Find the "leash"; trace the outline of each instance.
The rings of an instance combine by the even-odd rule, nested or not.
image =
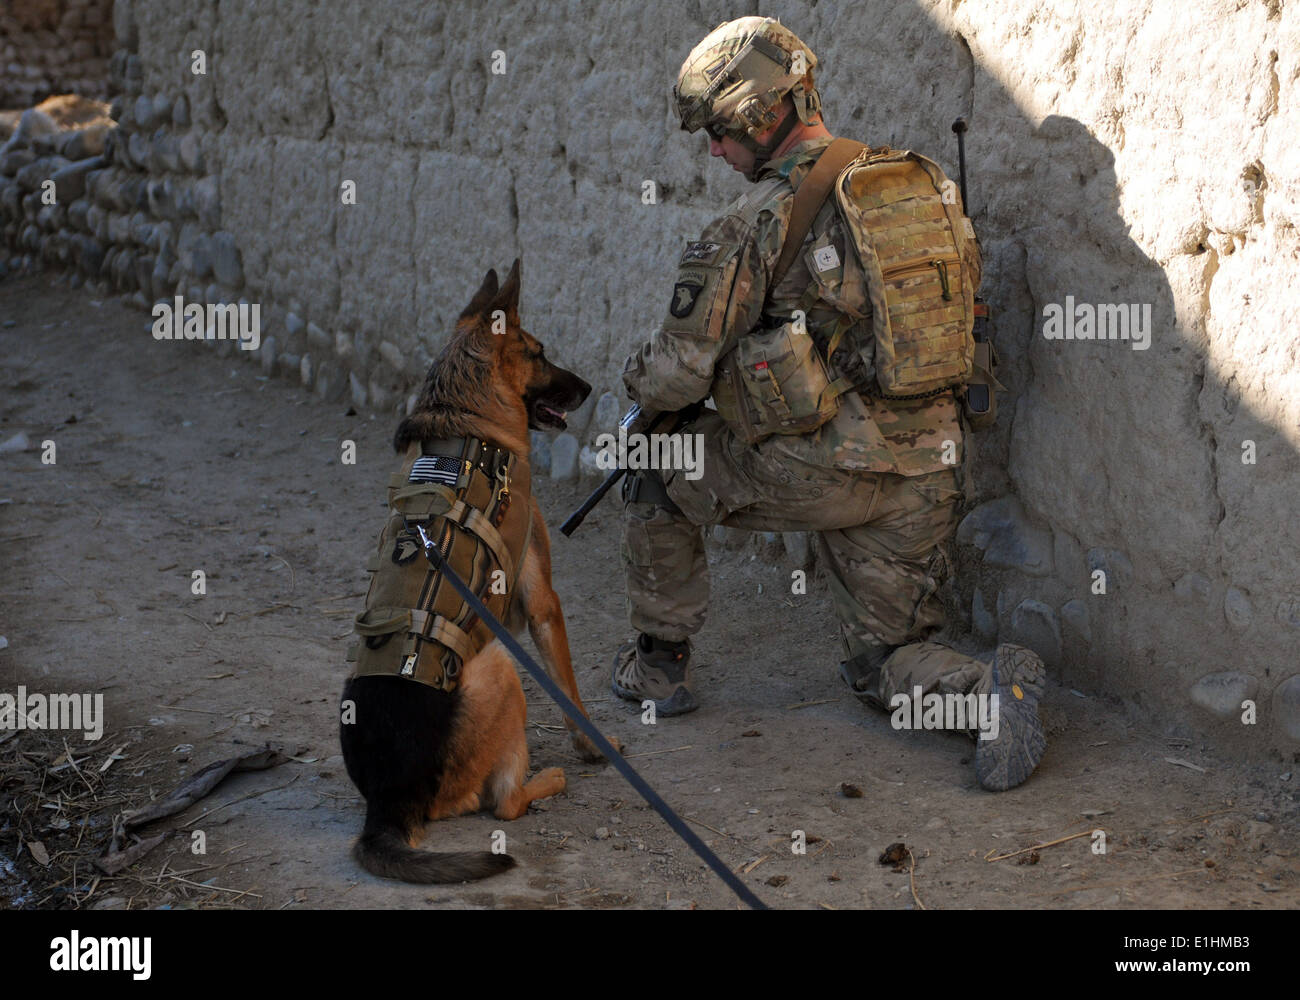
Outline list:
[[[632,767],[535,661],[528,655],[514,638],[445,561],[442,554],[421,523],[416,529],[426,556],[450,581],[460,596],[487,625],[515,659],[560,707],[565,715],[593,742],[606,758],[673,830],[728,886],[751,909],[764,910],[768,907],[749,889]]]

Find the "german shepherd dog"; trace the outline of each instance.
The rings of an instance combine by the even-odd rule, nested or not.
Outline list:
[[[529,761],[524,694],[511,657],[496,639],[461,666],[458,685],[450,692],[396,676],[362,676],[348,679],[341,698],[356,704],[355,720],[339,727],[347,772],[368,803],[365,824],[353,854],[361,866],[375,875],[419,883],[459,882],[494,875],[515,866],[511,856],[487,852],[435,853],[416,849],[426,822],[491,808],[499,819],[514,820],[525,813],[531,801],[560,793],[567,787],[562,769],[551,766],[525,782]],[[542,345],[519,323],[520,262],[516,260],[503,286],[492,269],[459,319],[449,342],[432,365],[414,411],[398,427],[392,444],[400,454],[413,442],[473,435],[498,445],[525,460],[529,453],[529,429],[565,428],[565,412],[579,406],[592,390],[588,382],[546,360]],[[548,673],[582,711],[560,602],[551,584],[550,544],[546,524],[534,497],[514,495],[513,503],[527,503],[532,520],[532,537],[504,624],[514,634],[526,623]],[[603,760],[595,746],[566,718],[573,744],[584,761]],[[493,319],[505,318],[505,334],[493,332]]]

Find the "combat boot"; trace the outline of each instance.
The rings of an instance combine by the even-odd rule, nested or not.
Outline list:
[[[613,669],[612,692],[621,698],[637,702],[654,701],[656,715],[671,716],[686,714],[697,709],[699,705],[690,689],[689,663],[691,654],[690,642],[667,642],[642,633],[635,639],[629,640],[616,653]]]
[[[978,739],[975,757],[976,776],[982,788],[993,791],[1004,791],[1022,784],[1036,768],[1046,749],[1046,737],[1038,712],[1038,702],[1044,691],[1045,671],[1041,658],[1031,650],[1014,644],[1000,644],[996,650],[993,663],[993,689],[998,695],[998,732],[993,740]]]

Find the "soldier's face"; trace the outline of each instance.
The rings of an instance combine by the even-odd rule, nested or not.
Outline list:
[[[709,152],[712,157],[722,157],[733,169],[742,173],[746,173],[752,168],[754,160],[754,153],[742,146],[729,136],[724,135],[719,139],[709,138]]]

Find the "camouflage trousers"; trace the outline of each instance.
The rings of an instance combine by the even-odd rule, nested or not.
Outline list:
[[[871,676],[869,685],[858,684],[870,701],[885,708],[895,693],[982,693],[993,691],[991,666],[928,638],[943,628],[946,619],[937,592],[950,570],[943,550],[955,531],[961,492],[955,468],[913,477],[808,466],[782,451],[779,435],[747,448],[714,413],[707,413],[684,431],[702,435],[702,475],[692,481],[682,469],[638,474],[652,477],[625,506],[622,554],[632,627],[661,639],[678,642],[701,630],[706,616],[710,586],[702,528],[717,525],[757,531],[814,531],[818,554],[827,576],[846,659]],[[657,475],[666,489],[666,499],[653,481]]]

